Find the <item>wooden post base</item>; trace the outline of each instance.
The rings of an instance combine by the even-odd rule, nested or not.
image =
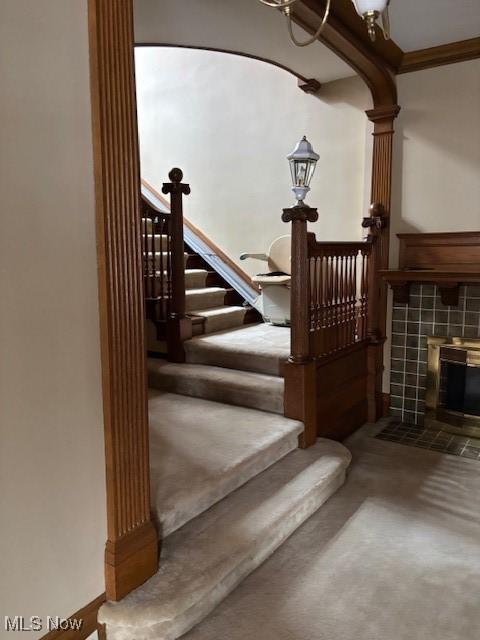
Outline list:
[[[367,383],[368,415],[368,421],[374,423],[384,416],[383,372],[384,370],[383,360],[384,340],[370,344],[367,350],[367,366],[368,370]]]
[[[105,549],[105,568],[106,596],[108,600],[118,601],[124,597],[131,591],[142,584],[158,571],[158,548],[157,533],[152,522],[148,522],[117,540],[108,540]]]
[[[192,319],[185,317],[178,318],[174,316],[168,319],[167,331],[168,353],[168,359],[169,361],[178,363],[185,362],[185,352],[183,344],[185,340],[191,339],[193,333],[192,326]]]
[[[315,444],[317,437],[317,414],[316,363],[312,361],[305,363],[301,363],[287,362],[284,370],[285,384],[284,413],[286,417],[298,420],[304,423],[304,431],[299,438],[299,448],[307,448]]]

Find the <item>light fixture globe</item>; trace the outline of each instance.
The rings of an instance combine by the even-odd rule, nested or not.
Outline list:
[[[367,26],[369,35],[372,41],[375,41],[376,37],[375,27],[380,16],[382,17],[382,30],[385,38],[389,39],[389,24],[388,7],[390,3],[390,0],[352,0],[352,1],[359,16],[363,18]]]
[[[287,156],[290,166],[292,181],[292,190],[297,201],[297,206],[302,206],[305,198],[310,189],[310,183],[314,173],[317,162],[320,156],[314,151],[312,146],[305,136],[296,146],[292,153]]]

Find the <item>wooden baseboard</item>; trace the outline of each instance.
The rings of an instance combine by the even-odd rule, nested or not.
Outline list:
[[[84,640],[97,630],[98,622],[97,624],[98,611],[100,607],[106,600],[106,595],[104,592],[94,600],[67,618],[68,621],[72,623],[72,626],[78,622],[80,626],[79,630],[70,628],[66,629],[53,629],[43,636],[40,640]]]
[[[128,593],[148,580],[158,570],[158,546],[157,533],[152,523],[148,522],[141,527],[135,529],[129,534],[115,541],[108,540],[105,549],[105,575],[107,595],[109,600],[117,601],[125,597]]]

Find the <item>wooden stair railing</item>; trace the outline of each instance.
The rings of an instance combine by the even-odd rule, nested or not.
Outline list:
[[[283,222],[292,222],[291,325],[291,354],[285,369],[285,415],[303,421],[306,429],[300,439],[300,446],[307,447],[313,445],[318,435],[327,435],[322,420],[322,406],[330,419],[328,402],[322,395],[322,384],[340,398],[349,382],[348,368],[358,372],[357,379],[365,382],[355,392],[358,396],[357,406],[353,407],[348,417],[349,422],[365,422],[367,413],[367,348],[374,333],[374,324],[369,297],[375,290],[375,236],[370,234],[364,242],[317,242],[315,234],[307,232],[307,223],[318,220],[317,210],[304,206],[297,206],[283,211]],[[331,368],[325,381],[320,380],[319,371],[337,360],[345,363]],[[341,416],[341,406],[336,413]],[[329,437],[336,435],[328,432]]]
[[[144,279],[144,290],[147,319],[154,321],[158,330],[163,324],[166,328],[168,359],[174,362],[183,362],[185,358],[183,342],[192,337],[192,321],[186,314],[185,281],[185,256],[183,226],[183,196],[190,193],[190,185],[182,183],[183,175],[181,169],[175,168],[168,173],[171,182],[163,184],[162,192],[171,196],[170,212],[162,211],[142,194],[141,201],[141,222],[143,249]]]

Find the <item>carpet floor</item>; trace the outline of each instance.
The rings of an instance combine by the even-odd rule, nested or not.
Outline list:
[[[346,484],[315,514],[263,565],[252,574],[198,626],[184,636],[184,640],[371,640],[477,640],[480,636],[480,472],[479,462],[371,438],[380,429],[366,426],[345,443],[354,456]]]

